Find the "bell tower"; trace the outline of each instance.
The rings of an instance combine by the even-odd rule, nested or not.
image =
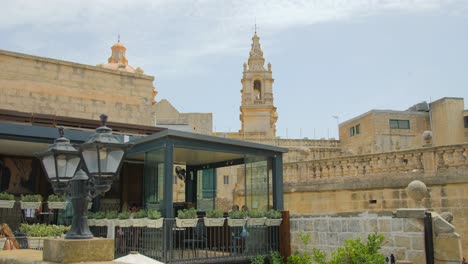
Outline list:
[[[277,115],[276,108],[273,104],[273,93],[272,88],[274,80],[272,77],[271,63],[268,63],[266,70],[264,67],[265,61],[256,31],[252,39],[252,43],[248,62],[243,65],[242,91],[241,89],[242,98],[240,110],[240,118],[242,126],[240,132],[247,138],[251,137],[276,138],[276,127]]]

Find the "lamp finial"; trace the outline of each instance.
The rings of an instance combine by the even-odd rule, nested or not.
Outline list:
[[[101,114],[100,117],[101,122],[101,126],[106,126],[108,116],[105,114]]]
[[[63,128],[62,126],[58,128],[59,132],[59,136],[62,137],[64,137],[64,126]]]

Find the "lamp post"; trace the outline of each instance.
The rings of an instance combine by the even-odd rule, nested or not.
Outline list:
[[[87,219],[87,205],[91,199],[110,190],[112,182],[118,175],[123,162],[123,158],[126,151],[130,146],[129,144],[124,144],[116,135],[112,134],[112,129],[106,126],[107,116],[103,114],[101,117],[101,126],[96,129],[96,133],[89,137],[86,142],[80,145],[78,149],[64,136],[64,129],[59,127],[59,132],[60,136],[45,152],[38,154],[40,160],[48,179],[52,186],[55,193],[68,196],[71,200],[74,212],[73,216],[71,230],[67,232],[66,239],[86,239],[94,237],[89,229]]]

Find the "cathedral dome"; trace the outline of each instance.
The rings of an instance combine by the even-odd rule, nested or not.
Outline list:
[[[125,55],[126,49],[126,47],[121,43],[119,38],[118,43],[116,43],[111,47],[112,53],[112,55],[108,58],[108,62],[107,64],[103,64],[97,65],[100,67],[113,70],[123,71],[131,73],[136,73],[143,74],[143,70],[139,68],[135,69],[129,65],[128,66],[128,61]]]

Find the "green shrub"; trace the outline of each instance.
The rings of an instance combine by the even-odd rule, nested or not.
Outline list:
[[[161,213],[157,210],[148,210],[147,213],[149,219],[151,219],[156,220],[161,218]]]
[[[232,212],[228,212],[228,214],[229,218],[234,219],[241,219],[245,218],[246,215],[244,211],[230,211]]]
[[[283,258],[278,251],[272,251],[270,254],[270,259],[271,259],[270,263],[273,264],[283,264]]]
[[[42,196],[38,194],[36,195],[21,195],[21,201],[26,202],[41,202],[42,200]]]
[[[197,212],[195,208],[192,208],[188,209],[178,210],[178,216],[176,216],[180,219],[193,219],[197,218]]]
[[[125,210],[118,214],[118,219],[125,220],[125,219],[129,219],[130,217],[130,212]]]
[[[117,219],[118,217],[118,212],[113,210],[109,211],[108,210],[105,214],[105,218],[110,219]]]
[[[301,253],[297,252],[293,254],[287,258],[287,263],[290,264],[310,264],[312,260],[312,258],[308,253],[306,250],[305,252]],[[302,232],[298,234],[301,241],[304,245],[304,248],[306,248],[310,241],[310,233],[304,233]]]
[[[266,212],[265,215],[268,219],[281,219],[282,217],[282,213],[283,212],[274,210],[270,210]]]
[[[259,255],[255,256],[255,257],[251,259],[250,263],[253,264],[264,264],[265,262],[265,257],[261,255]]]
[[[5,192],[1,192],[0,195],[0,200],[14,200],[15,198],[13,194],[10,194]]]
[[[133,214],[133,218],[136,219],[141,219],[147,217],[147,211],[143,209],[142,209],[138,211]]]
[[[259,210],[250,210],[252,211],[248,211],[248,216],[251,218],[263,218],[265,215],[265,211]]]
[[[68,226],[57,225],[35,224],[31,225],[25,224],[21,224],[20,229],[19,227],[20,232],[26,233],[28,236],[35,237],[54,237],[63,235],[64,233],[70,229],[70,227]]]
[[[50,195],[49,195],[47,200],[49,201],[47,202],[65,202],[66,200],[64,196],[52,194]]]
[[[97,212],[94,213],[94,218],[97,219],[102,219],[106,218],[106,213],[101,211]]]
[[[94,219],[95,218],[95,214],[94,213],[89,211],[87,215],[88,219]]]
[[[211,210],[206,212],[206,217],[209,218],[222,218],[224,214],[225,213],[221,210],[218,210],[214,209],[216,210]]]

